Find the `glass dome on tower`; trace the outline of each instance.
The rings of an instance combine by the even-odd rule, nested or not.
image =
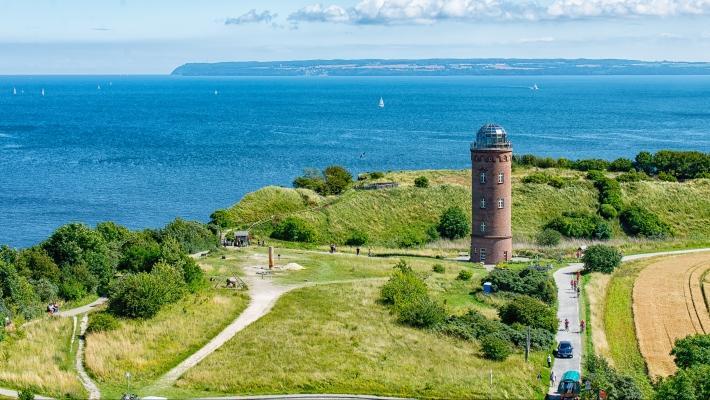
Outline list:
[[[503,150],[512,148],[511,143],[507,138],[507,133],[503,127],[497,124],[488,123],[482,126],[478,131],[476,135],[476,139],[471,146],[472,149],[481,150]]]

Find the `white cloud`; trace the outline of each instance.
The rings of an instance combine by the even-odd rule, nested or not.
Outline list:
[[[428,24],[443,20],[474,21],[492,20],[497,21],[578,19],[599,17],[616,18],[644,16],[669,17],[683,15],[710,15],[710,0],[553,0],[548,6],[542,6],[534,0],[360,0],[355,6],[347,8],[337,5],[323,5],[319,3],[307,6],[291,14],[288,19],[294,22],[325,22],[359,24]]]
[[[229,18],[225,20],[225,25],[239,25],[253,23],[269,23],[277,17],[277,14],[271,12],[267,10],[258,13],[256,9],[253,9],[238,17],[234,18]]]

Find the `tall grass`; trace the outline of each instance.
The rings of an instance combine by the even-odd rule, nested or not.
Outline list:
[[[218,392],[234,394],[299,393],[372,393],[404,397],[457,399],[487,398],[490,392],[489,375],[493,370],[493,398],[539,398],[542,394],[535,377],[542,369],[544,354],[534,353],[530,363],[525,364],[520,353],[503,362],[493,362],[481,359],[478,345],[397,324],[384,306],[378,304],[379,284],[372,282],[317,286],[298,290],[285,295],[270,313],[247,328],[179,380],[176,385],[187,393],[204,392]]]
[[[73,353],[70,348],[73,324],[71,318],[50,318],[27,326],[12,334],[0,343],[0,386],[11,387],[19,389],[30,387],[35,391],[42,394],[59,397],[67,395],[82,399],[86,394],[74,370],[74,364]]]
[[[121,320],[119,329],[107,332],[92,333],[87,336],[85,362],[90,374],[95,377],[105,396],[118,396],[122,393],[125,382],[124,374],[129,371],[132,375],[131,381],[133,387],[138,388],[148,384],[202,346],[239,315],[249,301],[244,293],[225,290],[221,292],[209,291],[190,296],[162,310],[151,320]]]
[[[635,328],[632,304],[633,300],[633,288],[635,280],[642,269],[654,261],[654,259],[625,263],[614,272],[608,285],[606,299],[604,303],[604,328],[609,346],[609,354],[615,367],[621,372],[632,376],[647,397],[651,395],[653,391],[649,380],[647,367],[639,348]]]

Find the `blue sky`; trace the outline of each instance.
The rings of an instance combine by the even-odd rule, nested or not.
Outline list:
[[[710,61],[710,0],[323,0],[319,1],[305,0],[215,0],[211,1],[155,0],[0,0],[0,74],[89,73],[125,74],[144,73],[168,73],[181,63],[241,60],[281,60],[323,58],[468,58],[491,57],[545,58],[629,58],[652,60]]]

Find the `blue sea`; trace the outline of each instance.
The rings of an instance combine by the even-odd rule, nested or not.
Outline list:
[[[75,220],[90,224],[109,219],[133,228],[158,227],[177,217],[207,221],[212,210],[230,206],[248,192],[270,184],[288,186],[304,168],[343,164],[356,173],[365,171],[436,168],[465,168],[469,166],[469,146],[479,125],[494,121],[506,127],[516,152],[566,158],[600,158],[633,157],[639,150],[688,149],[710,152],[710,76],[487,77],[457,77],[415,78],[393,77],[192,78],[163,76],[116,76],[0,77],[0,242],[20,248],[40,242],[59,226]],[[386,101],[384,110],[377,106],[380,96]]]

